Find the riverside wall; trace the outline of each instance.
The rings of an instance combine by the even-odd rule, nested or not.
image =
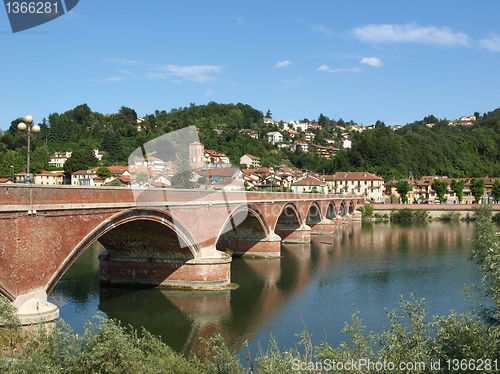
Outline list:
[[[474,214],[473,208],[478,206],[475,204],[373,204],[375,213],[383,214],[388,213],[386,214],[390,215],[393,209],[402,209],[406,208],[411,209],[421,209],[429,211],[429,216],[433,218],[438,218],[442,215],[446,213],[453,212],[460,212],[460,218],[466,218],[468,214],[470,217]],[[494,215],[496,212],[500,212],[500,204],[489,205],[491,206]]]

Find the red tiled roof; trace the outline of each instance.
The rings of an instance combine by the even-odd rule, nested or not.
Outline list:
[[[313,177],[306,177],[306,178],[296,182],[292,183],[292,186],[306,186],[317,185],[315,186],[325,185],[325,182]]]
[[[383,181],[384,179],[375,175],[371,173],[365,172],[336,172],[334,176],[328,175],[325,176],[325,180],[334,181],[359,180],[379,180]]]

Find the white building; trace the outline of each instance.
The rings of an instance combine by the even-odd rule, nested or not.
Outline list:
[[[274,131],[275,132],[271,132],[267,133],[267,137],[268,141],[272,143],[273,145],[279,142],[283,141],[283,136],[280,132]]]
[[[333,175],[325,175],[324,178],[328,186],[331,193],[345,193],[357,195],[364,195],[368,202],[384,202],[384,179],[368,172],[338,172]]]
[[[58,167],[63,167],[64,164],[69,157],[71,157],[72,152],[59,152],[54,155],[55,156],[50,156],[49,165],[49,166]]]
[[[345,149],[353,147],[352,146],[352,142],[348,139],[344,139],[340,141],[341,146]]]
[[[253,167],[251,168],[256,168],[260,167],[260,158],[249,154],[246,154],[240,158],[240,164],[242,165],[246,165],[247,167],[248,168]]]
[[[289,122],[290,128],[293,124],[293,128],[298,131],[302,132],[308,130],[310,125],[308,122],[299,122],[292,120]]]
[[[165,165],[164,161],[158,158],[151,156],[144,158],[139,158],[134,161],[136,169],[137,168],[142,168],[140,167],[151,169],[156,171],[160,171],[164,169]]]
[[[296,152],[296,151],[299,147],[300,146],[303,152],[308,152],[308,146],[307,142],[301,141],[295,141],[291,144],[290,148],[292,152]]]

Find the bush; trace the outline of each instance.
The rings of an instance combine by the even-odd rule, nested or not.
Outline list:
[[[460,212],[448,212],[442,214],[439,219],[443,221],[457,221],[459,220],[461,215]]]
[[[495,222],[500,222],[500,212],[497,212],[494,216],[493,214],[492,221]]]
[[[428,211],[421,209],[414,209],[405,208],[401,209],[393,209],[391,213],[390,219],[398,221],[425,221],[428,217]]]
[[[365,204],[361,208],[361,210],[363,214],[363,217],[372,217],[372,216],[374,212],[374,205],[372,204],[367,204],[369,203]]]

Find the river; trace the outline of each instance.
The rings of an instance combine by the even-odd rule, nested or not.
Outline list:
[[[333,346],[350,338],[340,332],[356,310],[369,331],[380,332],[389,325],[386,309],[397,308],[402,294],[407,300],[413,292],[419,298],[425,298],[429,316],[448,313],[452,310],[464,312],[474,307],[473,301],[467,300],[461,293],[465,284],[481,283],[477,267],[469,260],[474,223],[456,223],[434,222],[419,224],[399,224],[387,222],[354,222],[336,231],[333,235],[316,237],[311,245],[290,245],[282,247],[282,257],[277,259],[234,259],[232,265],[232,282],[239,284],[239,289],[228,291],[182,291],[153,289],[141,290],[112,289],[100,288],[98,283],[99,253],[104,250],[97,241],[78,258],[59,282],[51,295],[56,303],[61,306],[60,315],[77,333],[83,333],[86,321],[98,321],[94,317],[99,311],[139,330],[143,327],[157,335],[167,344],[181,353],[198,352],[201,346],[198,338],[221,333],[232,348],[240,348],[246,340],[254,352],[259,346],[266,350],[271,331],[281,348],[293,346],[299,341],[297,335],[306,328],[317,344],[326,339]]]

